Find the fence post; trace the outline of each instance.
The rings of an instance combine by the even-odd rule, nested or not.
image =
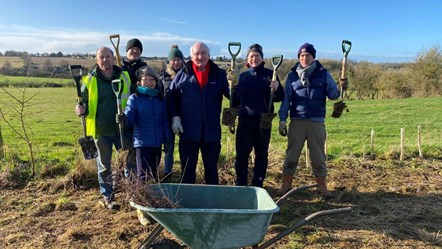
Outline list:
[[[400,161],[403,161],[404,157],[404,128],[401,128],[400,131],[400,151],[401,149],[400,156]]]
[[[373,128],[371,131],[370,149],[370,155],[373,155],[374,151],[374,140],[375,132]]]
[[[1,129],[1,124],[0,127],[0,159],[4,159],[4,146],[2,134]]]
[[[418,146],[419,156],[422,160],[423,156],[422,150],[421,139],[421,125],[418,125],[417,128],[418,132],[417,130],[417,137],[418,135],[417,140]]]
[[[310,161],[309,152],[308,143],[306,139],[305,144],[305,155],[306,167],[309,168],[310,168]]]

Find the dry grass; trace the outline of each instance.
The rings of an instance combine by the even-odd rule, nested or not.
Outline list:
[[[276,243],[272,248],[442,248],[442,214],[440,210],[442,199],[442,163],[438,161],[419,160],[411,159],[405,162],[393,161],[376,161],[352,158],[344,158],[329,164],[329,186],[337,196],[334,200],[324,201],[314,190],[297,193],[281,206],[281,211],[273,216],[266,239],[270,238],[296,223],[304,217],[316,211],[340,207],[351,206],[354,210],[349,214],[322,217],[302,227]],[[135,210],[126,204],[120,211],[108,211],[96,203],[100,198],[96,182],[91,183],[92,188],[82,186],[90,177],[68,176],[62,180],[50,180],[31,182],[26,187],[6,188],[1,191],[0,202],[0,248],[136,248],[144,237],[152,231],[153,225],[144,227],[139,223]],[[281,157],[273,157],[270,163],[265,188],[273,197],[279,185]],[[311,170],[300,164],[294,185],[300,186],[313,183]],[[232,164],[228,162],[220,165],[221,183],[232,184],[234,178]],[[178,241],[168,231],[164,231],[159,239]],[[85,164],[81,170],[85,175],[95,170],[94,166]],[[117,198],[122,199],[121,193]]]

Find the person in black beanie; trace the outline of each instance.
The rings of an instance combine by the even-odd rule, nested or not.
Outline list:
[[[143,51],[143,47],[141,42],[138,38],[133,38],[128,41],[126,47],[126,57],[123,61],[123,69],[129,71],[133,88],[131,92],[135,92],[136,86],[138,79],[135,73],[137,70],[143,66],[148,65],[142,60],[141,59],[141,55]]]
[[[281,104],[278,114],[280,119],[279,130],[282,135],[288,134],[288,145],[282,171],[282,184],[276,195],[282,196],[291,189],[293,177],[297,168],[299,158],[306,140],[310,152],[313,174],[318,185],[317,188],[324,198],[332,198],[333,194],[327,189],[326,180],[327,173],[326,164],[325,144],[326,132],[324,122],[326,111],[326,98],[333,100],[339,98],[340,94],[336,83],[331,75],[316,58],[316,50],[312,44],[308,43],[304,43],[299,49],[297,54],[299,61],[294,66],[288,74],[285,86],[285,97]],[[290,125],[287,133],[287,129],[286,120],[290,111]],[[339,82],[345,90],[349,84],[345,81]]]
[[[248,162],[249,156],[253,148],[255,151],[255,159],[251,186],[263,187],[263,182],[266,175],[268,164],[268,150],[271,133],[271,128],[266,129],[260,127],[261,114],[268,112],[271,90],[273,87],[274,93],[273,101],[281,101],[284,96],[283,88],[279,82],[279,77],[276,81],[272,81],[273,70],[264,67],[263,54],[262,47],[258,44],[252,44],[247,51],[247,71],[240,74],[238,82],[230,82],[236,78],[232,75],[228,75],[229,82],[234,86],[233,99],[233,106],[239,108],[238,115],[238,122],[236,136],[236,156],[235,161],[236,181],[236,185],[240,186],[244,186],[248,185]],[[274,108],[272,102],[271,107],[272,113]],[[229,74],[233,73],[229,70]]]
[[[128,41],[126,47],[126,59],[124,57],[122,69],[129,72],[130,78],[132,83],[130,93],[136,93],[138,78],[136,74],[137,70],[144,66],[149,66],[141,59],[141,55],[143,51],[143,47],[141,42],[138,38],[133,38]],[[133,140],[132,142],[133,134],[133,128],[125,128],[125,144],[125,148],[129,150],[127,161],[127,165],[125,171],[125,176],[129,177],[131,173],[136,173],[136,153],[133,147]]]

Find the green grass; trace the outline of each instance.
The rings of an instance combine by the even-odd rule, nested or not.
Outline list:
[[[58,86],[74,86],[75,83],[73,79],[51,78],[36,77],[14,76],[7,76],[1,75],[0,78],[0,86],[16,86],[21,87],[26,86],[42,86],[51,87],[55,85]]]
[[[328,101],[326,124],[328,133],[327,146],[327,153],[331,160],[347,155],[361,156],[369,154],[370,144],[370,133],[373,128],[375,132],[375,140],[374,153],[379,157],[386,157],[399,154],[400,136],[400,129],[405,127],[405,154],[407,158],[417,156],[417,126],[421,125],[423,153],[425,157],[435,157],[439,158],[442,153],[442,113],[439,108],[442,104],[442,98],[426,98],[424,99],[369,100],[361,101],[346,101],[350,111],[349,113],[344,112],[342,117],[338,119],[331,118],[332,106],[334,102]],[[76,102],[76,90],[72,87],[65,87],[61,88],[27,88],[27,95],[38,93],[25,110],[25,123],[31,128],[33,144],[39,167],[50,164],[54,166],[60,164],[71,167],[81,154],[77,141],[82,136],[81,119],[74,114],[74,109]],[[6,156],[18,155],[21,160],[28,161],[26,144],[6,125],[4,121],[0,120],[1,130],[6,148]],[[275,153],[284,156],[288,138],[280,136],[277,130],[279,120],[276,116],[273,122],[271,145],[271,157]],[[235,136],[230,134],[227,127],[222,126],[222,157],[232,159],[234,155],[234,144]],[[13,124],[16,129],[20,128],[17,116],[11,116],[10,106],[16,105],[0,88],[0,108],[6,111],[6,119]],[[229,140],[230,153],[226,153],[227,140]],[[14,88],[7,88],[8,91],[19,94]],[[175,159],[178,160],[178,150],[175,150]],[[229,104],[225,99],[224,106]],[[279,109],[278,102],[275,110]]]

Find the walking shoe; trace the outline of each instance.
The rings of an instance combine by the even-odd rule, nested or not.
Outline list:
[[[144,212],[139,209],[136,210],[138,218],[140,222],[143,226],[147,226],[147,225],[151,224],[151,222],[149,218],[148,218]]]
[[[119,210],[120,206],[120,204],[114,200],[110,198],[106,197],[105,196],[101,202],[100,200],[100,203],[103,207],[108,209],[111,210]]]

